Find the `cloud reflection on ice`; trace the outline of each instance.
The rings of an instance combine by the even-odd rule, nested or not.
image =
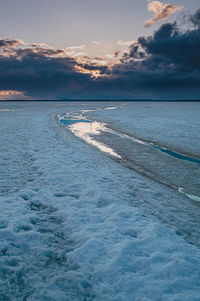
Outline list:
[[[107,131],[104,124],[96,121],[91,121],[87,119],[82,118],[82,115],[80,119],[72,118],[66,119],[68,118],[63,118],[60,116],[59,120],[60,124],[61,124],[68,127],[72,133],[86,142],[96,147],[100,150],[108,154],[117,158],[121,158],[121,156],[116,153],[113,149],[109,147],[104,145],[104,144],[97,141],[92,137],[90,137],[94,135],[98,135],[103,131]]]

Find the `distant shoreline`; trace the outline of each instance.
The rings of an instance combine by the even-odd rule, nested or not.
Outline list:
[[[200,99],[182,100],[163,100],[145,99],[108,99],[110,100],[102,99],[81,99],[55,100],[39,100],[41,99],[35,100],[10,100],[6,99],[8,100],[0,100],[0,102],[85,102],[83,101],[90,102],[200,102]]]

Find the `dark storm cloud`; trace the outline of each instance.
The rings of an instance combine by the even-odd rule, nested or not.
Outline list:
[[[190,18],[193,24],[198,27],[200,26],[200,10],[199,8],[191,18]]]
[[[138,41],[139,45],[144,49],[147,55],[150,55],[150,59],[146,59],[146,64],[151,63],[154,59],[159,60],[161,64],[166,66],[166,68],[172,66],[171,64],[178,70],[186,69],[191,70],[195,69],[199,69],[200,65],[200,55],[199,57],[200,49],[200,30],[199,28],[182,33],[177,27],[176,23],[167,23],[160,27],[160,28],[152,37],[144,38],[139,38]]]
[[[3,51],[0,55],[0,91],[12,90],[24,92],[27,95],[31,97],[60,99],[58,98],[78,98],[85,95],[88,97],[87,90],[91,89],[94,82],[90,75],[90,71],[98,71],[102,74],[106,74],[108,71],[108,66],[99,65],[85,61],[79,62],[75,59],[67,55],[67,51],[63,49],[53,49],[35,44],[28,47],[23,47],[13,48],[14,42],[7,47],[4,47]],[[77,66],[81,67],[82,72],[77,70]]]
[[[24,91],[28,95],[38,97],[48,97],[55,98],[70,95],[74,89],[81,90],[82,88],[82,81],[90,81],[89,75],[77,73],[74,68],[77,63],[73,58],[67,57],[59,57],[58,54],[62,54],[61,52],[49,49],[17,49],[12,55],[6,56],[0,55],[0,90],[11,90]]]
[[[200,98],[200,40],[199,9],[191,18],[193,25],[191,29],[183,32],[178,27],[176,23],[168,23],[161,26],[153,35],[146,37],[139,37],[137,41],[130,46],[129,52],[124,54],[120,63],[110,67],[92,63],[89,59],[83,61],[67,56],[66,50],[60,49],[54,49],[37,45],[26,47],[25,46],[12,48],[17,43],[5,44],[5,53],[0,51],[0,90],[7,90],[22,91],[27,95],[31,97],[60,99],[73,98],[103,99],[127,98],[131,99],[138,98]],[[104,76],[97,78],[91,77],[92,71],[97,71]]]
[[[120,79],[122,80],[121,84],[124,88],[136,90],[142,89],[144,91],[149,91],[152,95],[167,88],[169,91],[176,92],[176,95],[182,95],[182,91],[188,90],[188,94],[192,90],[196,96],[200,97],[200,29],[198,25],[199,19],[199,9],[191,19],[195,27],[187,31],[183,32],[178,28],[176,23],[168,23],[163,25],[152,35],[148,37],[140,37],[134,44],[130,46],[130,51],[122,56],[121,63],[115,66],[112,71],[113,78]]]

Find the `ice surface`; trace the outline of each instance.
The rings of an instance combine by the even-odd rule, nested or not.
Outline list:
[[[87,116],[92,119],[98,120],[98,122],[106,122],[109,134],[95,138],[100,142],[104,143],[108,146],[112,145],[112,147],[122,158],[125,165],[138,171],[155,180],[185,193],[185,195],[193,200],[198,200],[200,197],[200,155],[199,151],[200,147],[199,133],[200,125],[200,121],[199,117],[200,111],[200,104],[195,102],[187,103],[160,102],[156,103],[146,103],[135,102],[125,104],[120,106],[110,114],[108,110],[97,110],[92,112],[88,112]]]
[[[123,301],[160,300],[198,300],[200,293],[200,248],[188,243],[178,232],[176,227],[167,225],[146,210],[141,204],[154,204],[158,210],[165,212],[165,204],[174,200],[180,203],[180,212],[176,212],[177,220],[187,200],[184,195],[151,180],[121,165],[106,154],[86,143],[71,132],[58,124],[55,116],[68,112],[116,106],[118,104],[90,103],[23,103],[0,103],[0,109],[10,111],[0,111],[1,147],[0,165],[4,167],[1,175],[0,208],[0,300],[56,301],[77,300]],[[162,216],[167,218],[168,210]],[[113,114],[116,110],[106,110]]]
[[[125,131],[125,132],[148,141],[153,141],[178,151],[200,157],[199,151],[200,147],[199,136],[200,120],[199,116],[200,112],[200,102],[184,102],[180,103],[172,102],[131,102],[133,103],[128,103],[116,110],[113,110],[111,114],[108,110],[99,110],[95,112],[95,115],[104,120],[110,121],[115,127]]]
[[[179,199],[165,200],[159,200],[158,206],[153,202],[142,202],[142,206],[150,213],[157,216],[161,220],[176,227],[179,233],[183,234],[186,239],[191,242],[200,245],[200,211],[195,207],[200,205],[192,202],[199,202],[200,196],[200,187],[199,183],[200,173],[200,159],[179,153],[154,142],[148,141],[123,132],[119,129],[115,129],[112,123],[98,122],[94,120],[94,116],[98,118],[102,115],[104,111],[113,107],[102,107],[90,110],[83,110],[62,114],[58,118],[63,125],[81,139],[118,159],[117,161],[131,169],[139,172],[155,180],[168,186],[185,195],[188,199],[179,201]],[[130,103],[125,105],[121,105],[113,108],[119,110],[125,107],[130,113],[131,109],[134,116],[135,113]],[[155,103],[155,109],[157,112],[157,103]],[[124,126],[127,120],[123,121]],[[180,213],[177,219],[177,212]],[[90,116],[89,120],[86,116]],[[162,205],[164,210],[161,210]],[[165,106],[172,104],[169,103]]]

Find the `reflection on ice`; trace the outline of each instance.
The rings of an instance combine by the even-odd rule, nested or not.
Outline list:
[[[136,138],[132,136],[130,136],[126,134],[113,130],[109,128],[106,129],[107,131],[108,132],[115,135],[119,136],[119,137],[127,139],[140,144],[146,145],[148,144],[144,141]]]
[[[106,107],[105,110],[114,110],[119,108],[115,106],[116,107]]]
[[[95,135],[99,135],[102,131],[106,131],[105,125],[102,123],[94,121],[91,121],[87,119],[81,118],[82,119],[71,118],[67,117],[70,119],[63,118],[60,115],[59,120],[60,124],[61,124],[68,127],[76,136],[82,139],[86,142],[96,147],[102,151],[111,155],[117,158],[121,158],[121,156],[116,153],[113,149],[104,145],[104,144],[97,141],[92,137],[91,136]]]
[[[120,158],[121,158],[118,154],[109,147],[108,147],[101,143],[95,140],[89,135],[96,135],[100,134],[100,132],[104,130],[104,125],[98,122],[90,122],[92,123],[84,122],[78,122],[71,125],[69,127],[70,129],[74,134],[88,143],[91,144],[96,147],[102,151],[107,153],[115,157]]]
[[[184,188],[179,187],[178,190],[179,192],[185,195],[189,198],[195,201],[200,202],[200,197],[198,196],[192,195],[187,193],[184,189]]]

